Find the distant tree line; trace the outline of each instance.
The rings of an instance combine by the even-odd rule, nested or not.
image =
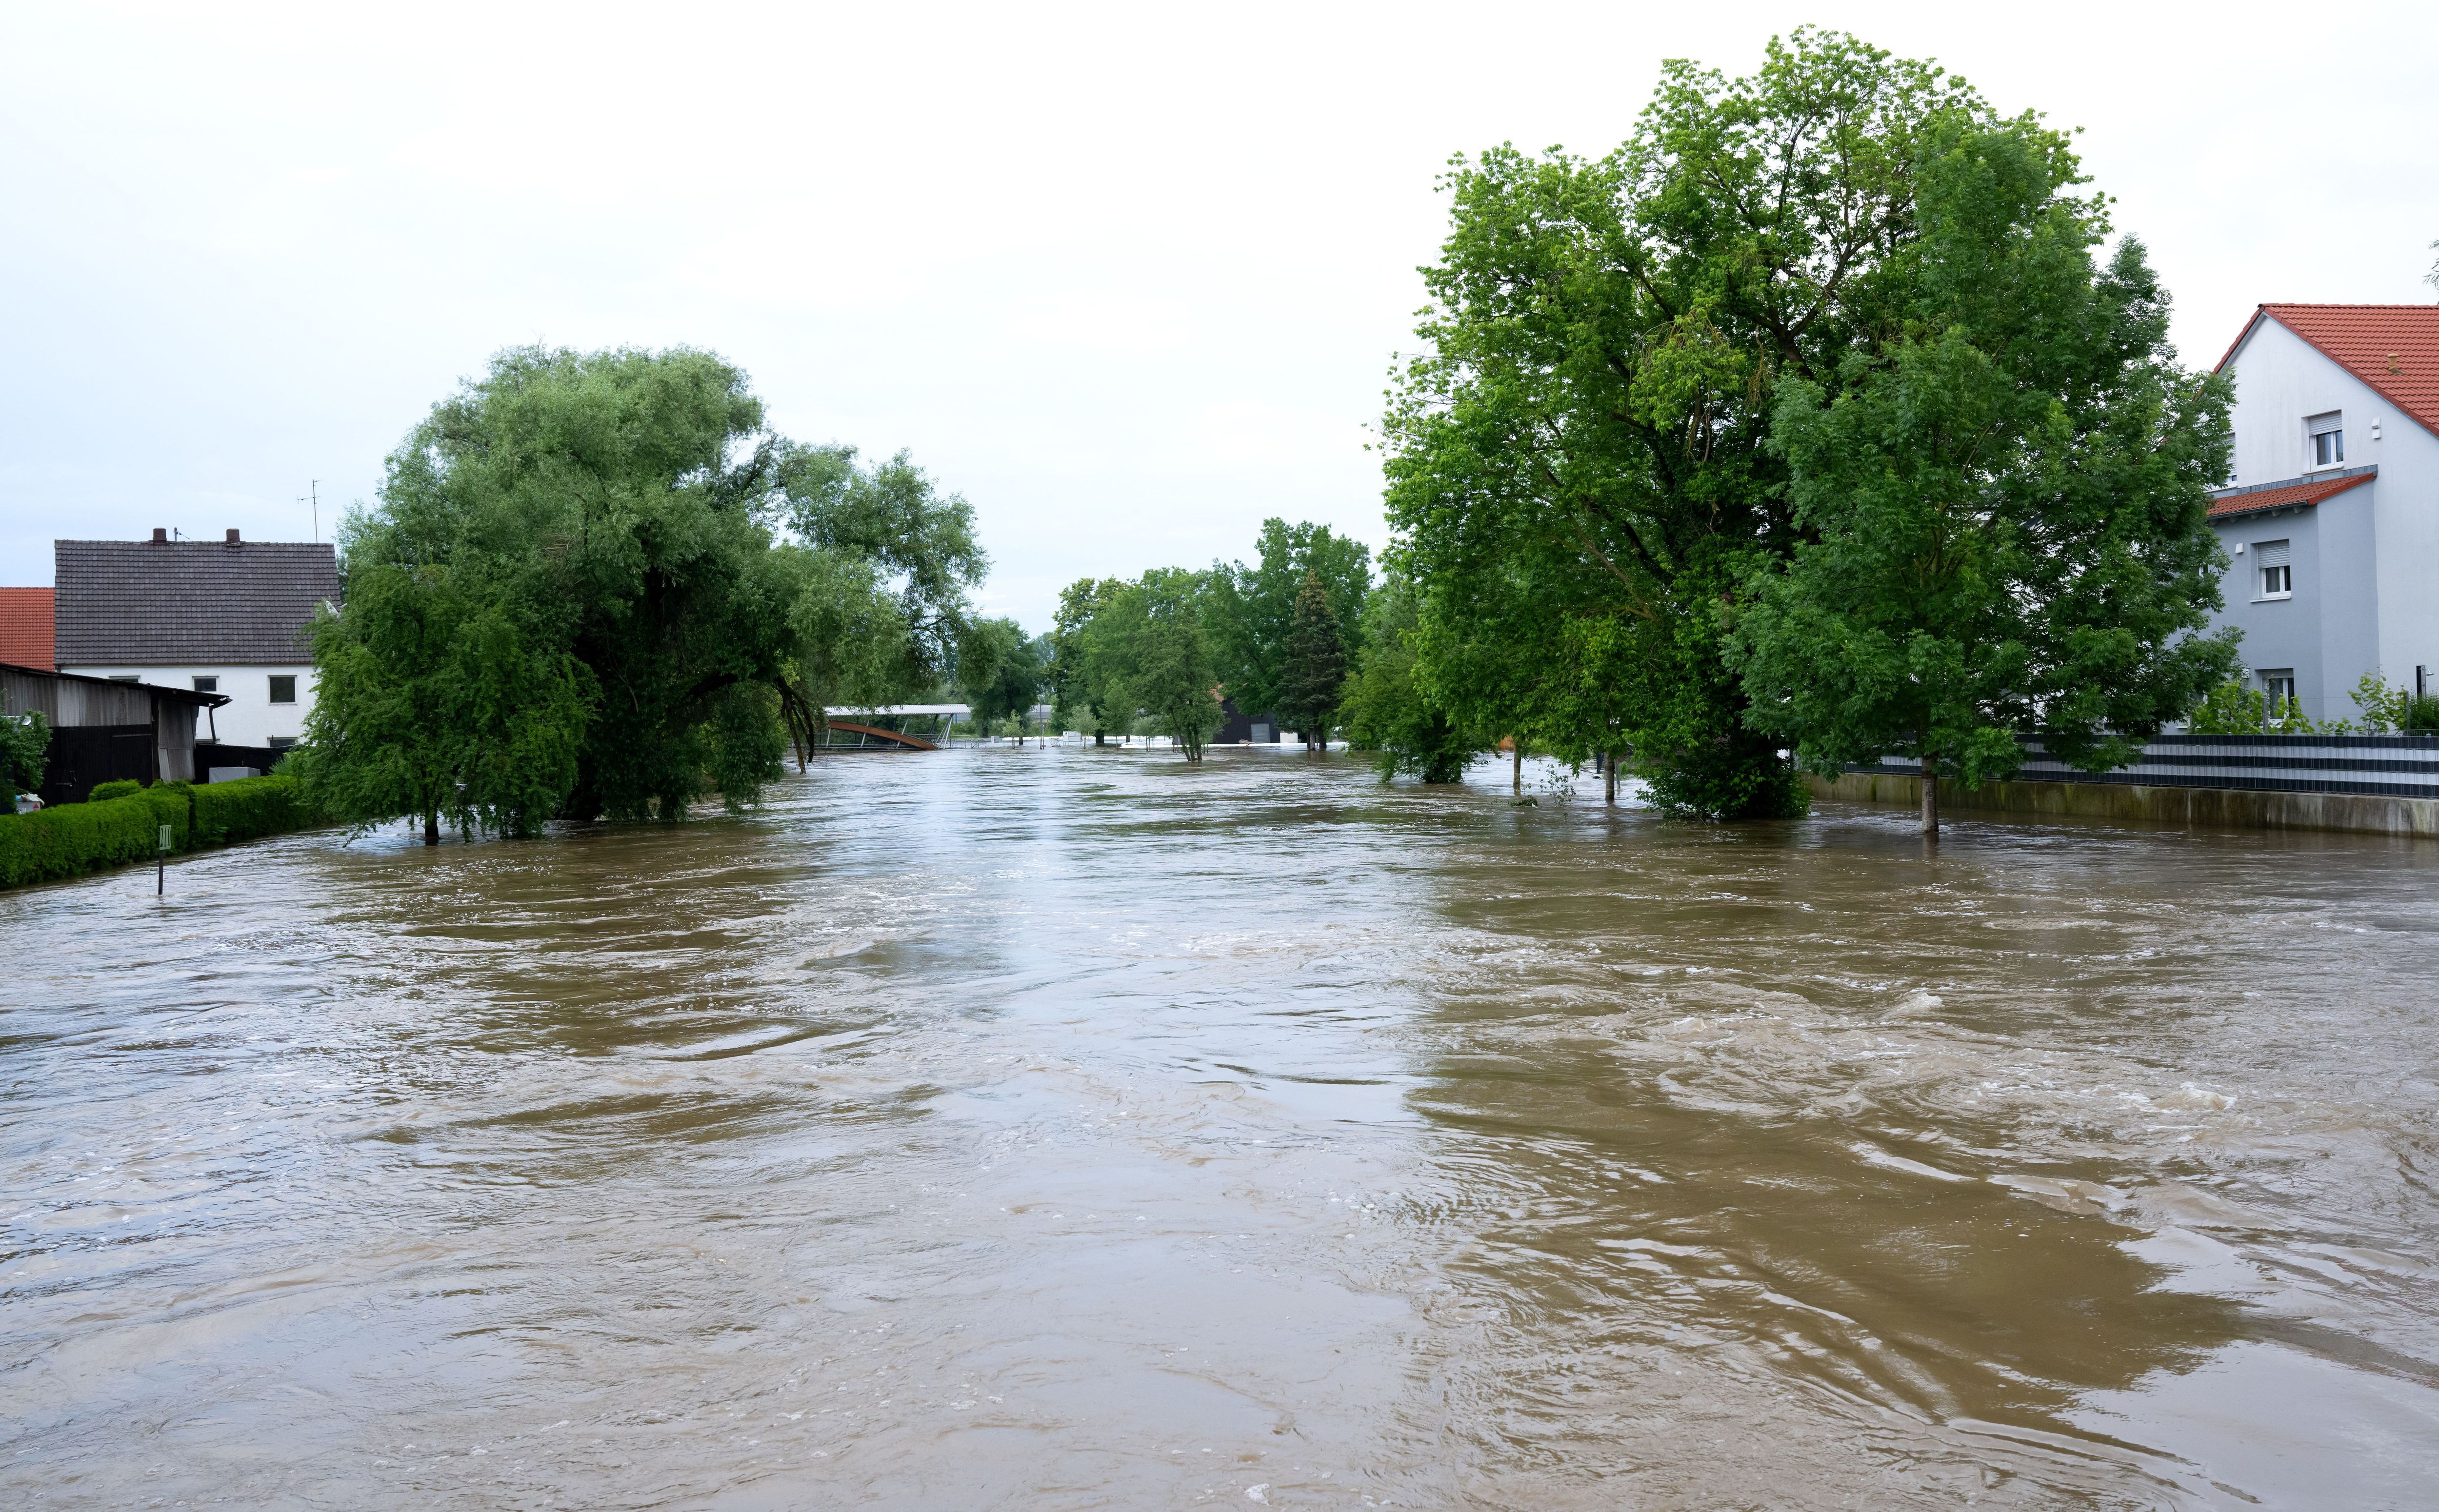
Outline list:
[[[1188,761],[1197,761],[1222,720],[1224,700],[1254,720],[1275,720],[1318,748],[1337,722],[1348,672],[1374,588],[1370,547],[1321,526],[1272,518],[1261,526],[1255,562],[1214,563],[1209,569],[1160,568],[1131,579],[1082,578],[1063,590],[1048,644],[1047,679],[1061,715],[1102,743],[1113,734],[1158,733],[1173,738]]]
[[[2203,635],[2224,560],[2205,521],[2210,489],[2228,471],[2230,391],[2219,379],[2180,366],[2166,338],[2169,299],[2133,238],[2110,246],[2106,196],[2088,192],[2069,136],[2030,114],[2003,117],[1963,81],[1835,33],[1798,30],[1743,80],[1672,62],[1629,141],[1601,159],[1499,148],[1454,164],[1442,182],[1453,209],[1413,360],[1399,373],[1385,421],[1391,550],[1345,707],[1350,724],[1402,769],[1445,780],[1485,741],[1512,735],[1570,762],[1604,756],[1631,762],[1665,808],[1715,818],[1796,813],[1807,802],[1797,774],[1904,752],[1932,774],[1985,781],[2015,771],[2022,734],[2095,771],[2120,764],[2234,670],[2233,634]]]

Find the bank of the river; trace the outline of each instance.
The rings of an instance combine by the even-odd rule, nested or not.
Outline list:
[[[0,1041],[0,1488],[10,1504],[428,1507],[1127,1506],[2411,1506],[2439,1473],[2439,1201],[2427,1176],[2439,1150],[2439,847],[2391,839],[1958,819],[1930,852],[1897,814],[1826,803],[1807,820],[1714,830],[1579,801],[1512,805],[1504,765],[1464,793],[1381,787],[1352,758],[1147,756],[1016,747],[817,764],[757,817],[469,845],[315,832],[190,858],[168,899],[129,873],[0,896],[15,965]]]

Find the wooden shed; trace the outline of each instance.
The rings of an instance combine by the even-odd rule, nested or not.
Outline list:
[[[198,712],[226,703],[225,695],[0,664],[0,714],[42,713],[52,726],[47,771],[38,795],[47,804],[82,801],[95,785],[129,777],[146,783],[196,778],[196,722]]]

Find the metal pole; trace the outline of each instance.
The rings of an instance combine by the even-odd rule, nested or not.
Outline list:
[[[156,864],[156,897],[166,896],[166,858],[171,847],[171,826],[165,824],[158,827],[158,844],[159,855]]]

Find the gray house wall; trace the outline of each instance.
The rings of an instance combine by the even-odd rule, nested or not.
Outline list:
[[[2314,720],[2322,719],[2327,685],[2327,659],[2323,634],[2323,599],[2327,577],[2322,560],[2319,510],[2313,507],[2279,509],[2216,523],[2219,540],[2232,560],[2221,585],[2226,607],[2216,619],[2240,631],[2239,655],[2248,677],[2255,682],[2263,668],[2293,668],[2298,704]],[[2289,542],[2295,592],[2289,600],[2264,600],[2259,594],[2258,549],[2262,543],[2284,539]]]

